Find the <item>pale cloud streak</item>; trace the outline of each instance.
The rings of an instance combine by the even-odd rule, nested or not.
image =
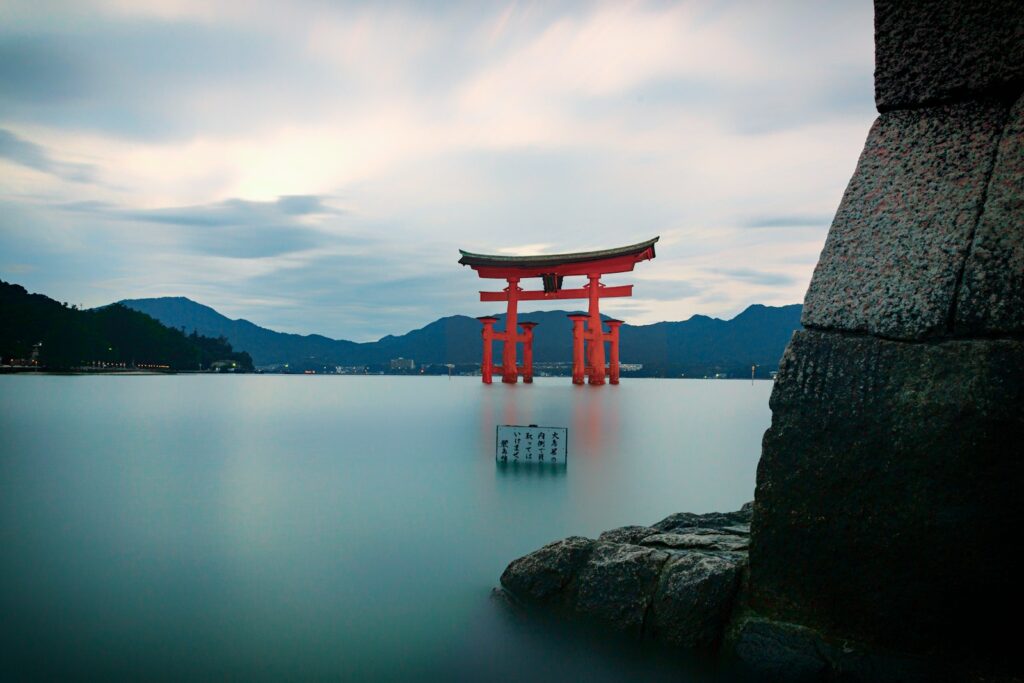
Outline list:
[[[12,268],[0,275],[55,297],[95,305],[130,296],[184,295],[271,327],[361,340],[408,330],[444,314],[493,312],[474,295],[488,285],[455,264],[458,250],[556,252],[610,247],[661,234],[657,259],[618,281],[636,283],[635,300],[609,302],[609,312],[639,323],[703,314],[731,316],[750,303],[783,304],[800,301],[831,219],[873,116],[871,3],[447,3],[435,8],[411,3],[108,2],[9,2],[0,29],[0,168],[0,247]]]

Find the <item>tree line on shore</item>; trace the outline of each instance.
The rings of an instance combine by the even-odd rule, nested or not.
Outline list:
[[[252,371],[252,358],[245,351],[235,351],[225,338],[212,338],[166,326],[148,315],[117,304],[84,311],[41,294],[30,294],[20,285],[0,281],[0,361],[5,364],[30,362],[46,369],[63,370],[97,366],[156,367],[171,370],[207,370],[222,362],[239,371]]]

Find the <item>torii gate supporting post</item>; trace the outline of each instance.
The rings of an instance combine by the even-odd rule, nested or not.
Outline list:
[[[517,359],[517,344],[518,332],[517,309],[519,288],[518,286],[519,278],[507,278],[508,286],[508,301],[507,314],[505,322],[505,334],[503,352],[502,382],[515,384],[518,380]]]
[[[588,275],[589,281],[588,289],[589,299],[589,310],[588,335],[590,343],[589,353],[590,369],[589,383],[593,385],[603,385],[605,381],[605,368],[604,335],[599,309],[600,289],[600,274]]]
[[[494,333],[493,326],[499,319],[489,316],[477,318],[483,325],[482,333],[483,345],[483,356],[481,366],[482,383],[488,384],[492,384],[493,362],[493,347]]]
[[[610,343],[610,354],[608,371],[609,379],[609,383],[615,385],[619,384],[620,373],[619,342],[620,327],[624,322],[619,320],[606,320],[610,330],[607,336]]]
[[[533,322],[523,322],[518,325],[524,329],[523,341],[524,345],[522,374],[524,383],[533,383],[533,329],[539,323]]]
[[[573,326],[573,355],[572,380],[574,384],[583,384],[585,371],[584,354],[584,322],[587,320],[588,316],[584,314],[571,314],[567,316],[572,320]]]

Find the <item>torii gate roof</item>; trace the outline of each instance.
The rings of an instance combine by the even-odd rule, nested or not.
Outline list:
[[[586,274],[593,271],[604,273],[630,271],[637,262],[655,258],[654,245],[660,238],[656,237],[642,242],[617,248],[595,251],[558,254],[519,256],[478,254],[460,250],[459,264],[471,266],[482,277],[505,277],[510,274],[520,277],[536,277],[548,274],[567,275]]]

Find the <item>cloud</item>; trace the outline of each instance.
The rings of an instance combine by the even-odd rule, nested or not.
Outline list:
[[[7,0],[0,29],[0,145],[6,171],[0,182],[0,250],[6,262],[31,266],[19,274],[30,288],[94,306],[129,297],[181,294],[271,327],[361,340],[404,331],[449,313],[494,313],[475,293],[490,286],[456,264],[459,248],[486,253],[529,250],[557,253],[619,246],[662,234],[656,259],[619,279],[636,285],[636,299],[607,302],[634,323],[736,313],[750,303],[791,303],[802,298],[831,215],[843,192],[872,119],[872,15],[869,3],[695,1],[610,3],[396,3],[250,2],[52,0],[43,12],[32,0]]]
[[[717,272],[734,279],[753,284],[758,285],[772,286],[777,285],[791,285],[796,281],[795,278],[787,274],[748,268],[732,268],[730,269],[718,269]]]
[[[307,250],[328,244],[365,244],[370,238],[347,235],[329,235],[305,222],[306,217],[340,215],[340,211],[326,204],[324,198],[312,195],[282,197],[270,202],[250,201],[234,198],[206,205],[161,208],[144,210],[126,208],[99,202],[73,202],[62,205],[63,210],[90,214],[105,219],[134,223],[174,226],[173,235],[190,251],[211,255],[238,258],[260,258]]]
[[[148,210],[121,210],[114,214],[123,219],[186,226],[255,226],[284,221],[294,223],[294,217],[314,215],[339,214],[339,211],[325,205],[320,197],[307,195],[303,196],[283,196],[272,202],[252,201],[234,198],[206,205],[164,208]]]
[[[308,118],[323,95],[310,99],[310,92],[340,92],[344,87],[325,65],[309,59],[279,31],[241,30],[228,22],[214,27],[197,23],[115,18],[98,13],[76,30],[57,25],[22,34],[0,29],[0,104],[0,119],[97,131],[133,139],[182,140],[207,131],[229,136],[259,127],[282,115],[297,121]]]
[[[832,217],[824,215],[774,215],[752,219],[745,223],[745,227],[758,228],[773,228],[780,227],[784,228],[793,227],[826,227],[831,223]]]
[[[20,137],[8,130],[0,128],[0,158],[4,158],[26,167],[72,181],[86,183],[95,181],[97,169],[93,165],[60,161],[56,159],[42,146]]]
[[[8,106],[14,101],[45,106],[60,102],[67,102],[83,94],[86,79],[79,60],[65,50],[59,41],[45,41],[30,35],[4,35],[0,32],[0,100]]]
[[[315,195],[286,195],[278,198],[277,203],[278,209],[284,213],[290,215],[311,215],[332,213],[336,215],[339,211],[324,204],[323,198]]]
[[[645,278],[634,280],[634,295],[642,299],[657,301],[671,301],[695,297],[702,293],[707,287],[706,283],[687,280],[649,279]]]

